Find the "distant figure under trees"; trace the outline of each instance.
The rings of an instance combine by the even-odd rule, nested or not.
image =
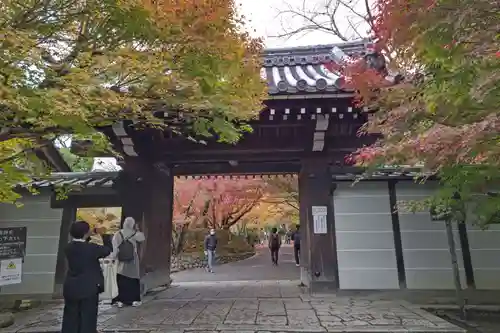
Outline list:
[[[301,238],[300,229],[300,225],[297,225],[296,227],[296,231],[292,234],[292,238],[294,245],[294,254],[296,265],[298,268],[300,265],[300,244]]]
[[[271,257],[273,265],[277,266],[278,264],[279,251],[281,247],[282,243],[281,238],[277,231],[277,228],[272,228],[271,234],[269,238],[269,248],[271,253]]]

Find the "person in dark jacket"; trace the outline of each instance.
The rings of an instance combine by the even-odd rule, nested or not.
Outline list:
[[[214,229],[211,229],[208,235],[205,237],[204,244],[205,255],[207,256],[207,271],[211,273],[213,273],[213,266],[215,258],[215,253],[217,245],[217,239],[216,234]]]
[[[296,227],[296,231],[293,233],[292,238],[294,245],[294,254],[296,265],[298,268],[300,265],[300,244],[301,238],[300,229],[300,225],[297,225]]]
[[[277,228],[272,228],[271,234],[269,238],[269,248],[271,253],[271,257],[273,265],[277,266],[278,264],[279,251],[281,247],[282,243],[281,237],[280,236],[277,231]]]
[[[63,295],[65,303],[63,315],[62,328],[61,333],[97,333],[97,324],[99,293],[104,292],[104,279],[99,260],[108,256],[113,249],[109,246],[103,246],[87,242],[91,234],[91,230],[89,224],[84,221],[77,221],[70,226],[70,234],[73,240],[65,247],[65,253],[68,265],[68,269],[65,281],[63,287]]]

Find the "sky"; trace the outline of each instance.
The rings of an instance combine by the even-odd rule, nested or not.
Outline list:
[[[304,19],[282,14],[289,9],[298,10],[301,12],[307,11],[312,12],[325,12],[325,3],[333,3],[336,1],[326,0],[236,0],[240,3],[241,13],[250,21],[247,25],[252,34],[254,37],[262,37],[265,42],[265,46],[269,48],[287,47],[313,45],[330,44],[342,41],[331,34],[316,31],[303,36],[296,36],[292,38],[272,38],[281,34],[288,29],[292,29],[304,26]],[[361,22],[358,16],[345,8],[339,7],[336,17],[342,31],[352,36],[352,31],[349,27],[348,19],[356,25]],[[344,3],[348,3],[359,13],[364,13],[364,1],[358,0],[343,0]],[[328,22],[324,17],[319,17],[318,22]],[[369,3],[373,3],[373,0],[369,0]]]
[[[290,17],[279,16],[280,12],[287,9],[289,5],[293,8],[299,8],[303,5],[303,0],[239,0],[241,7],[241,14],[245,16],[249,20],[248,25],[249,30],[253,36],[264,38],[265,46],[271,48],[280,47],[310,45],[327,44],[336,41],[334,36],[329,35],[322,33],[311,33],[304,37],[282,38],[275,38],[271,37],[284,33],[283,22],[284,19],[290,19]],[[300,20],[296,20],[297,25],[301,24]],[[307,0],[314,3],[317,0]],[[286,26],[290,25],[288,21]]]
[[[306,3],[305,9],[311,11],[320,11],[324,10],[324,4],[329,0],[238,0],[240,7],[240,14],[245,16],[247,23],[246,27],[249,33],[254,37],[262,37],[266,48],[275,48],[312,45],[329,44],[340,42],[340,39],[330,34],[317,31],[290,38],[280,38],[272,37],[282,34],[288,29],[298,28],[304,25],[304,20],[299,18],[288,15],[278,15],[289,9],[303,9]],[[107,171],[120,169],[115,162],[115,158],[95,158],[93,170],[103,170]],[[345,9],[340,8],[338,14],[339,22],[341,26],[341,30],[349,32],[347,17],[356,24],[360,20],[352,13]],[[365,1],[355,0],[344,0],[355,4],[357,11],[362,12],[362,8],[355,3],[363,4]]]

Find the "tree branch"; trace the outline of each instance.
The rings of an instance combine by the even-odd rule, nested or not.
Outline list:
[[[311,10],[307,8],[308,1],[304,0],[301,7],[295,8],[286,3],[287,9],[280,11],[277,17],[281,17],[282,29],[285,32],[271,36],[277,38],[287,37],[289,38],[295,35],[302,35],[310,32],[319,31],[331,34],[344,41],[366,37],[366,34],[361,33],[359,30],[360,25],[365,24],[372,28],[373,21],[373,17],[368,0],[364,0],[364,9],[365,13],[360,12],[356,7],[359,1],[333,0],[327,0],[321,9],[315,8]],[[292,19],[298,19],[302,20],[304,24],[297,28],[289,29],[284,27],[283,22]],[[338,20],[346,20],[348,28],[345,33],[341,32],[340,28],[344,23],[340,24]],[[352,15],[361,22],[354,23]],[[345,14],[344,7],[351,15],[351,17]],[[353,33],[348,33],[350,29]]]

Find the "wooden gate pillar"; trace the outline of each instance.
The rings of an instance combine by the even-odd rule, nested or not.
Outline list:
[[[138,168],[135,164],[133,169],[124,170],[116,183],[122,200],[122,221],[129,216],[134,218],[144,233],[146,240],[140,247],[142,281],[146,289],[153,288],[157,286],[170,284],[171,243],[172,233],[173,199],[173,190],[174,178],[170,169],[142,165]]]
[[[144,181],[145,188],[147,189],[146,200],[144,207],[144,231],[146,238],[145,246],[142,252],[143,257],[142,261],[146,272],[146,284],[148,288],[163,285],[168,285],[170,281],[171,248],[172,236],[172,226],[174,186],[174,179],[172,171],[167,168],[159,169],[155,168],[145,174]]]
[[[338,269],[333,200],[333,194],[335,187],[331,175],[327,158],[323,157],[311,158],[302,160],[301,170],[299,174],[299,198],[302,239],[301,250],[301,281],[308,286],[311,291],[316,292],[338,289]]]
[[[172,250],[172,222],[173,208],[174,186],[174,178],[170,169],[159,170],[155,169],[146,174],[144,178],[144,184],[148,192],[146,196],[147,198],[144,208],[144,232],[146,236],[146,243],[143,254],[144,256],[143,261],[147,272],[162,270],[167,270],[170,275],[170,257]]]
[[[125,170],[120,172],[119,176],[115,182],[115,188],[117,189],[120,196],[122,210],[121,215],[121,226],[126,217],[133,217],[138,224],[142,226],[144,206],[144,195],[143,182],[140,173]]]

